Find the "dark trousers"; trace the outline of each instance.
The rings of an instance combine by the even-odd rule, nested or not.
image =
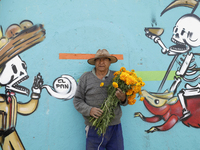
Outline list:
[[[87,134],[86,141],[86,150],[120,150],[124,150],[123,137],[122,133],[122,129],[121,124],[117,124],[119,125],[110,126],[108,127],[104,136],[101,135],[101,136],[98,135],[95,129],[95,127],[89,127],[88,133],[86,130],[86,136]]]

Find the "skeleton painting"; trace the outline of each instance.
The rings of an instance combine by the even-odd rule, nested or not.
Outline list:
[[[176,44],[168,48],[164,44],[159,36],[165,31],[161,28],[145,28],[145,35],[156,43],[162,48],[161,52],[168,55],[173,57],[173,58],[160,85],[157,92],[152,92],[142,91],[142,95],[145,97],[144,104],[149,111],[155,116],[151,117],[145,117],[142,113],[138,112],[135,113],[135,117],[139,117],[143,120],[149,122],[157,122],[163,119],[165,123],[159,126],[154,126],[147,130],[147,132],[164,131],[171,129],[178,121],[184,122],[182,123],[187,126],[191,126],[196,128],[200,128],[200,84],[198,80],[200,79],[199,70],[195,60],[195,56],[199,56],[200,54],[192,50],[200,46],[200,20],[199,16],[195,15],[194,13],[199,4],[199,1],[191,0],[175,0],[168,6],[166,8],[161,14],[162,15],[171,9],[179,6],[183,6],[192,8],[192,12],[188,14],[185,14],[179,18],[175,25],[173,30],[173,34],[171,40]],[[180,66],[177,68],[176,73],[174,77],[174,81],[169,89],[161,92],[163,86],[175,62]],[[182,89],[179,91],[177,90],[179,86],[182,81],[186,82],[184,87],[179,87]],[[197,84],[193,85],[197,80],[198,82]]]
[[[8,27],[4,36],[2,27],[0,33],[0,85],[5,88],[5,94],[0,94],[0,144],[3,150],[15,149],[16,150],[21,150],[25,149],[20,139],[16,130],[17,114],[28,115],[32,113],[37,109],[38,103],[40,96],[43,83],[42,77],[39,72],[35,78],[31,89],[31,93],[30,100],[26,103],[22,103],[18,102],[15,93],[23,94],[28,96],[30,92],[28,88],[18,85],[22,82],[28,78],[27,69],[26,63],[20,58],[19,54],[44,40],[45,36],[45,30],[42,24],[38,24],[34,25],[31,21],[27,20],[23,20],[20,24],[13,24]]]

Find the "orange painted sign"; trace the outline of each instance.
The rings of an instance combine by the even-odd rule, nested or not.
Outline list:
[[[59,53],[59,59],[88,59],[96,57],[95,56],[95,54],[82,54],[68,53]],[[113,56],[117,57],[118,60],[123,60],[123,54],[111,54],[111,56]]]

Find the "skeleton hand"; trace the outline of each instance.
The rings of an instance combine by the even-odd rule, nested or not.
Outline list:
[[[40,74],[39,72],[38,75],[34,78],[34,82],[32,88],[33,93],[38,94],[40,95],[42,88],[43,84],[43,80],[41,75]]]
[[[147,30],[145,30],[145,35],[149,38],[153,40],[154,40],[155,43],[159,42],[157,41],[160,40],[160,37],[154,34],[153,34]]]

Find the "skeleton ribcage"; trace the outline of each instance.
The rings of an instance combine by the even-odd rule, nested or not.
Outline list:
[[[186,71],[185,73],[182,77],[182,78],[184,81],[192,83],[193,82],[198,81],[198,80],[200,77],[199,70],[200,70],[197,66],[196,62],[195,61],[195,57],[193,56],[191,60],[185,63],[189,63],[189,65],[186,69],[185,67]],[[178,63],[180,68],[181,67],[183,66],[183,63],[186,57],[186,55],[182,55],[182,58],[181,56]]]

